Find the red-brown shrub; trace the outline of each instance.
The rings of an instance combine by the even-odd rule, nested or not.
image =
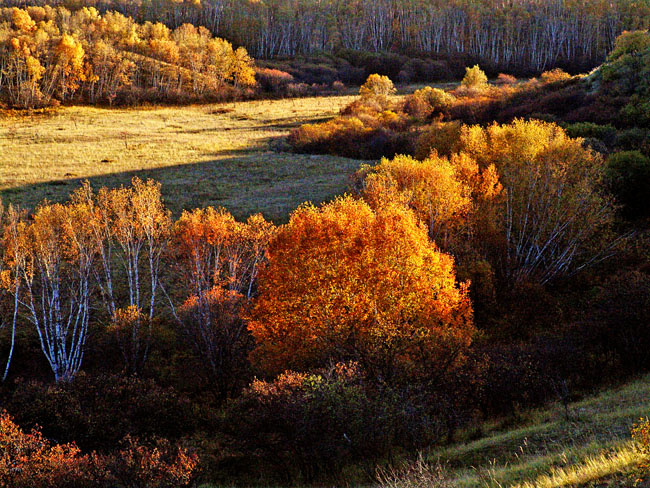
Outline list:
[[[75,444],[54,444],[44,438],[38,430],[34,430],[30,433],[25,433],[5,411],[0,416],[0,486],[10,488],[43,488],[91,486],[92,477],[89,468],[92,462],[89,456],[83,456]]]
[[[510,85],[515,84],[517,83],[517,79],[513,76],[508,74],[500,73],[497,78],[496,83],[499,85]]]
[[[167,441],[163,439],[157,439],[150,445],[144,444],[128,435],[123,442],[124,446],[118,453],[104,458],[110,481],[117,481],[121,486],[129,488],[177,488],[188,486],[192,481],[198,466],[198,457],[185,449],[177,446],[173,446]]]
[[[262,68],[258,68],[255,74],[255,78],[263,91],[275,94],[281,93],[285,93],[289,84],[293,83],[294,77],[289,73],[276,69]]]

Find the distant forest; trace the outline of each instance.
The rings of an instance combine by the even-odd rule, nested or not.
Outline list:
[[[48,0],[4,0],[4,6],[19,6],[41,4],[62,5],[72,10],[92,5],[101,11],[116,10],[139,21],[160,21],[173,28],[186,23],[205,26],[214,35],[245,47],[251,55],[258,58],[291,57],[351,50],[435,56],[462,55],[480,62],[489,69],[539,72],[558,66],[571,70],[585,70],[600,64],[611,49],[617,36],[624,30],[647,29],[650,24],[650,0],[325,0]]]

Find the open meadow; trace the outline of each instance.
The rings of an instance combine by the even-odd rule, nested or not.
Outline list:
[[[165,202],[176,216],[183,209],[210,206],[224,206],[239,219],[259,211],[275,221],[284,221],[292,210],[304,201],[321,202],[346,190],[348,175],[360,165],[358,161],[327,155],[306,155],[290,153],[283,140],[291,128],[310,122],[321,121],[335,116],[340,108],[352,100],[351,96],[256,101],[194,106],[117,109],[82,106],[62,108],[50,113],[25,116],[4,116],[0,118],[0,196],[5,203],[13,203],[32,208],[44,199],[62,201],[87,178],[94,188],[127,185],[133,176],[161,181]]]

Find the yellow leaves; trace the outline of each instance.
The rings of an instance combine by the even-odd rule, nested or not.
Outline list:
[[[462,87],[468,90],[480,92],[486,90],[488,87],[488,81],[487,77],[484,72],[480,69],[479,65],[476,65],[471,68],[467,67],[465,75],[461,83]]]
[[[397,92],[391,80],[386,76],[375,74],[371,74],[360,88],[359,93],[362,98],[373,98],[377,97],[384,98]]]
[[[42,77],[46,70],[40,63],[38,59],[32,56],[26,56],[25,61],[27,68],[27,72],[30,78],[32,83],[38,82]]]
[[[252,86],[256,84],[255,73],[252,60],[245,49],[242,47],[238,47],[234,53],[234,68],[233,77],[236,84],[240,86]]]
[[[122,187],[113,189],[102,188],[97,195],[97,204],[99,211],[103,213],[105,219],[108,223],[111,234],[121,246],[129,246],[138,241],[149,239],[156,241],[165,239],[171,231],[171,220],[170,213],[163,204],[160,183],[150,180],[144,182],[135,176],[132,180],[132,186],[126,188]]]
[[[27,11],[14,7],[12,11],[12,22],[14,29],[27,33],[31,32],[36,30],[36,23],[32,19]]]
[[[470,209],[470,188],[457,177],[457,171],[448,159],[434,156],[421,162],[406,156],[398,156],[392,160],[383,159],[366,178],[364,196],[373,202],[373,208],[378,208],[395,199],[392,188],[404,196],[406,202],[428,226],[432,238],[436,239],[442,229],[449,230],[463,221]]]
[[[124,333],[130,333],[136,323],[140,321],[142,316],[142,311],[136,305],[132,305],[125,308],[116,310],[111,319],[111,323],[110,328],[119,334]]]

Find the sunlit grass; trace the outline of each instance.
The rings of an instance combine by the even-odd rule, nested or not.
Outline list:
[[[88,107],[66,107],[45,115],[0,117],[0,195],[4,201],[32,207],[45,198],[55,201],[62,200],[87,177],[95,187],[127,184],[133,175],[161,180],[166,203],[178,215],[181,209],[209,205],[223,205],[239,218],[260,211],[274,220],[285,220],[290,211],[307,199],[318,203],[346,190],[349,174],[358,167],[360,162],[339,157],[290,154],[284,144],[284,137],[291,128],[301,124],[330,118],[355,97],[335,96],[178,107],[115,109]]]
[[[650,414],[650,378],[644,378],[619,388],[605,391],[598,395],[570,404],[568,420],[560,404],[524,414],[520,424],[513,428],[501,428],[497,422],[485,425],[482,438],[433,451],[428,455],[431,460],[438,460],[447,466],[454,487],[493,487],[544,488],[568,486],[581,486],[603,478],[611,478],[612,486],[626,486],[634,469],[643,459],[630,440],[630,427],[640,418]],[[621,484],[616,484],[617,477],[622,477]]]

